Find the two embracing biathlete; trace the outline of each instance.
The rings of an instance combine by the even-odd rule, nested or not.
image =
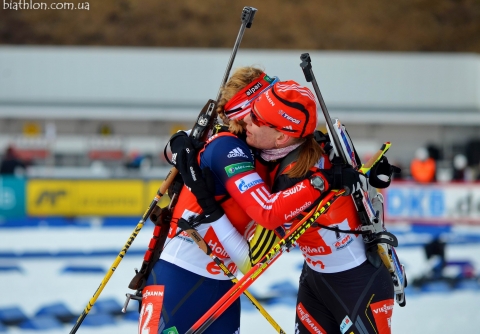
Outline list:
[[[234,284],[213,259],[197,246],[199,238],[205,242],[213,254],[234,274],[239,270],[245,273],[266,254],[289,229],[315,207],[333,189],[345,189],[344,196],[338,197],[329,209],[296,242],[305,259],[300,277],[296,308],[295,333],[390,333],[395,291],[390,273],[377,253],[364,244],[362,221],[351,195],[359,190],[373,192],[368,180],[379,180],[378,174],[383,174],[384,183],[372,182],[377,186],[388,186],[394,167],[382,156],[370,170],[369,178],[347,164],[335,164],[335,154],[329,136],[317,131],[317,101],[310,90],[294,81],[281,81],[254,67],[243,67],[236,70],[223,88],[217,111],[226,126],[215,126],[215,134],[204,143],[192,140],[185,132],[176,133],[170,140],[173,163],[184,181],[177,184],[177,201],[170,214],[157,215],[151,220],[171,226],[164,247],[147,261],[152,270],[145,272],[145,282],[138,288],[143,289],[139,327],[139,333],[186,333]],[[240,302],[238,298],[204,333],[240,333]],[[199,236],[193,238],[186,230],[194,227]]]

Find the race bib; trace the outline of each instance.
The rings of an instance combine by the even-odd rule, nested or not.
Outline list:
[[[142,292],[142,306],[139,317],[139,325],[138,334],[154,334],[158,333],[158,329],[160,321],[164,295],[164,285],[151,285],[145,287]]]

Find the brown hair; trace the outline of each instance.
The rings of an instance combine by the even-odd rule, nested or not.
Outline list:
[[[244,88],[253,81],[261,76],[264,71],[258,67],[250,66],[247,66],[236,69],[235,71],[221,90],[221,96],[218,102],[217,107],[217,111],[224,124],[229,126],[230,132],[235,133],[239,133],[243,131],[243,127],[242,126],[243,120],[230,120],[225,116],[224,111],[224,107],[229,100],[237,93]]]
[[[324,153],[323,149],[315,140],[313,134],[312,134],[302,138],[293,138],[295,139],[294,143],[298,143],[299,141],[303,141],[300,147],[300,150],[297,162],[294,165],[286,174],[291,178],[295,178],[304,177],[307,173],[311,167],[315,165]]]

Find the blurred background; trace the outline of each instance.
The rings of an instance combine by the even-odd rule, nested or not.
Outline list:
[[[177,130],[190,128],[207,99],[215,99],[240,26],[240,15],[244,5],[258,8],[251,30],[247,29],[233,66],[259,65],[271,76],[295,80],[309,87],[299,66],[301,53],[310,52],[313,69],[330,114],[344,122],[360,156],[365,161],[387,141],[392,142],[388,160],[403,169],[384,192],[386,228],[400,238],[398,253],[408,272],[407,308],[395,307],[392,324],[395,333],[447,333],[470,330],[470,319],[480,316],[479,260],[480,213],[480,2],[476,0],[407,0],[395,3],[377,0],[349,1],[266,0],[262,1],[143,1],[115,0],[68,2],[3,0],[0,14],[0,282],[6,291],[0,301],[0,332],[17,333],[39,332],[64,333],[85,306],[169,171],[163,152],[167,139]],[[139,266],[153,228],[147,223],[103,293],[96,307],[79,333],[130,333],[136,331],[136,307],[131,306],[126,317],[118,314],[134,269]],[[287,332],[293,332],[294,298],[302,258],[295,250],[279,259],[292,268],[291,278],[275,265],[251,288],[282,323]],[[241,328],[243,333],[274,332],[245,302]],[[322,115],[319,129],[325,129]],[[461,305],[452,312],[451,304]]]

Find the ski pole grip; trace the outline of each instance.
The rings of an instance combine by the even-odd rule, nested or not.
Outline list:
[[[256,8],[246,6],[243,9],[241,17],[241,22],[246,24],[246,28],[250,28],[252,25],[255,14],[257,10]]]
[[[175,177],[178,173],[178,170],[174,167],[172,167],[172,168],[168,174],[164,181],[161,185],[157,192],[157,195],[161,197],[164,195],[173,181]]]
[[[307,82],[311,82],[313,81],[313,77],[311,71],[312,68],[311,63],[311,59],[309,55],[309,53],[303,53],[300,58],[302,62],[301,63],[300,65],[304,74],[305,78]]]

